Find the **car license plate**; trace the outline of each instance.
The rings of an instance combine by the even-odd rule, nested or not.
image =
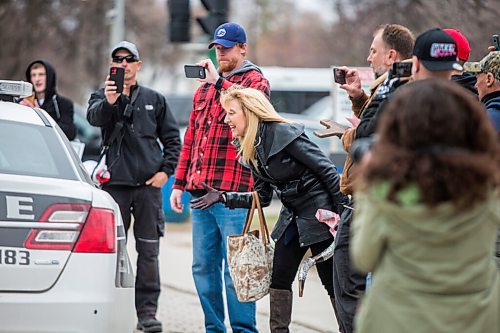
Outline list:
[[[11,249],[5,248],[0,248],[0,265],[19,265],[23,266],[31,264],[30,252],[26,250]]]

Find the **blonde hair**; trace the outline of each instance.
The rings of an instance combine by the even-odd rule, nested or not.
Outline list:
[[[253,88],[245,88],[234,84],[231,88],[223,92],[220,99],[223,108],[227,110],[230,102],[237,101],[240,105],[245,116],[247,123],[245,134],[241,138],[237,138],[239,143],[238,153],[244,163],[248,165],[252,164],[257,170],[257,163],[255,153],[255,143],[260,122],[290,122],[278,114],[270,102],[262,92]]]
[[[35,70],[33,69],[44,68],[45,70],[45,66],[42,63],[38,62],[36,62],[30,67],[30,71]]]

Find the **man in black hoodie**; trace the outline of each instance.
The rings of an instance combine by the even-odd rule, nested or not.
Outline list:
[[[35,99],[31,100],[28,98],[23,99],[20,103],[27,106],[34,107],[39,107],[45,110],[57,123],[61,128],[69,140],[74,140],[76,133],[75,126],[73,122],[74,109],[72,101],[58,94],[56,90],[56,74],[54,68],[47,62],[43,60],[36,60],[27,67],[26,74],[26,80],[33,84]]]
[[[471,49],[468,40],[459,30],[455,29],[442,29],[453,38],[457,46],[457,56],[458,62],[462,67],[466,61],[468,61]],[[476,86],[475,88],[476,81],[476,77],[474,74],[463,71],[464,70],[459,71],[455,70],[452,75],[451,79],[459,84],[474,94],[477,99],[478,93]]]

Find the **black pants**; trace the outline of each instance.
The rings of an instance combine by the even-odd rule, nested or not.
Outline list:
[[[162,207],[161,189],[150,186],[133,187],[125,186],[106,186],[102,188],[109,193],[119,205],[123,220],[126,233],[127,235],[131,220],[131,213],[134,217],[134,224],[133,228],[136,245],[136,250],[138,254],[135,289],[135,304],[138,317],[154,316],[156,313],[160,291],[160,279],[158,258],[159,252],[159,237],[163,236],[164,228],[164,217]]]
[[[283,290],[291,290],[293,282],[297,273],[300,264],[306,252],[310,247],[312,255],[316,255],[320,253],[332,243],[333,238],[317,243],[313,244],[308,247],[300,247],[298,233],[289,242],[285,242],[285,236],[282,237],[276,242],[274,255],[271,288]],[[331,258],[323,262],[317,264],[317,270],[322,283],[330,296],[334,298],[332,260]]]
[[[345,208],[342,214],[340,224],[335,241],[335,250],[333,259],[335,299],[338,318],[340,325],[340,332],[345,333],[353,333],[353,320],[356,310],[358,299],[364,293],[366,286],[366,275],[357,272],[352,266],[349,254],[350,233],[350,226],[353,215],[353,210]]]

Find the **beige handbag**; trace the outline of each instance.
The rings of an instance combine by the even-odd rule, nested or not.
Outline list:
[[[274,250],[271,246],[270,241],[269,233],[257,192],[252,192],[252,205],[247,214],[245,224],[241,235],[236,235],[228,236],[227,241],[227,255],[230,274],[236,291],[237,297],[240,302],[245,302],[256,301],[268,294],[271,282],[272,269]],[[260,235],[258,230],[249,231],[255,208],[258,210],[260,225]]]

